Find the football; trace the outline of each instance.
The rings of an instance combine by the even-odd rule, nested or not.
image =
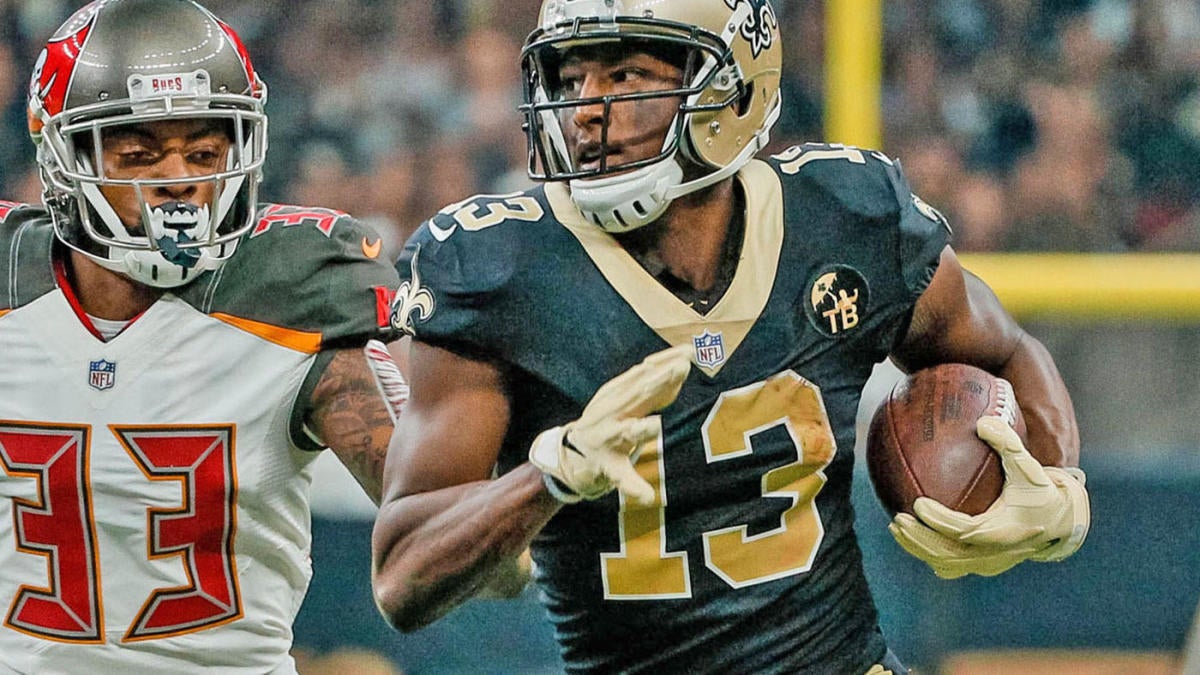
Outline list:
[[[998,454],[976,434],[976,421],[981,416],[998,415],[1007,419],[1024,442],[1026,435],[1025,422],[1009,384],[979,368],[963,364],[943,364],[915,372],[899,381],[875,411],[869,429],[866,445],[866,459],[869,475],[878,499],[891,516],[902,511],[911,514],[914,501],[921,496],[929,497],[955,510],[976,516],[987,509],[1001,493],[1004,478]]]

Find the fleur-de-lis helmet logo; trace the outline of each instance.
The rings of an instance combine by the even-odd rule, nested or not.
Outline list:
[[[724,0],[728,7],[736,12],[740,5],[749,5],[751,10],[748,17],[739,28],[740,34],[750,44],[753,57],[757,58],[763,51],[771,47],[774,41],[774,33],[778,28],[778,21],[773,9],[767,0]]]

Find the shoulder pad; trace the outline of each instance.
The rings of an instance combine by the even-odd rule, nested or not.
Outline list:
[[[56,239],[50,217],[44,209],[38,206],[6,201],[0,201],[0,268],[0,311],[18,308],[53,290],[56,286],[51,261],[51,252]]]
[[[899,206],[890,173],[895,167],[895,161],[880,152],[850,146],[809,143],[792,147],[769,158],[768,162],[780,175],[785,187],[792,183],[804,183],[816,188],[834,198],[850,211],[877,218],[895,212]]]
[[[207,313],[222,313],[287,329],[320,334],[322,347],[359,345],[374,337],[388,341],[394,337],[388,323],[388,303],[399,281],[389,261],[382,259],[383,241],[378,232],[342,212],[329,209],[268,204],[261,212],[257,226],[240,241],[238,251],[210,279],[185,287],[190,300]]]
[[[935,272],[942,249],[949,243],[950,229],[944,216],[913,193],[903,172],[900,162],[880,152],[842,145],[806,144],[793,147],[771,157],[769,163],[780,176],[786,190],[791,186],[823,193],[848,212],[860,216],[863,227],[872,227],[872,236],[884,236],[898,248],[902,274],[907,287],[914,295],[923,292]]]
[[[505,194],[479,194],[446,206],[425,223],[431,237],[440,242],[448,241],[456,232],[473,233],[506,228],[515,224],[537,222],[545,218],[548,211],[540,188],[528,191]]]
[[[499,195],[476,195],[445,207],[422,224],[409,240],[398,266],[401,277],[407,277],[412,251],[419,246],[421,253],[420,258],[427,282],[462,290],[469,289],[474,292],[491,290],[501,285],[511,272],[517,251],[528,229],[536,224],[552,222],[552,217],[540,188],[532,191]]]
[[[509,284],[521,263],[522,251],[529,246],[537,246],[546,227],[562,228],[554,221],[541,186],[525,192],[497,195],[477,195],[445,207],[421,225],[409,240],[396,265],[401,282],[393,313],[393,326],[399,330],[424,337],[455,334],[478,319],[478,309],[486,305],[494,294],[502,292]]]

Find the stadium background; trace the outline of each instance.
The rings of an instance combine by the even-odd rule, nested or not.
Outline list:
[[[1200,3],[1180,0],[774,0],[785,41],[785,108],[772,148],[815,139],[869,145],[900,158],[918,194],[949,216],[967,267],[982,275],[1056,357],[1076,401],[1094,511],[1093,533],[1079,554],[1059,565],[1027,565],[999,578],[942,582],[893,545],[863,472],[856,477],[858,527],[886,632],[899,652],[924,673],[1058,672],[1167,673],[1180,671],[1200,592],[1200,206]],[[469,194],[523,189],[524,140],[518,116],[520,43],[535,19],[538,0],[209,0],[206,4],[240,30],[269,89],[270,141],[265,198],[345,209],[376,226],[393,252],[426,215]],[[516,602],[474,601],[425,631],[399,636],[384,625],[371,603],[368,581],[371,506],[336,463],[324,457],[314,490],[314,582],[295,628],[303,672],[558,672],[556,652],[532,590]],[[81,3],[77,0],[0,0],[0,197],[37,202],[38,186],[24,124],[24,91],[40,43]],[[898,375],[883,365],[865,396],[863,419]]]

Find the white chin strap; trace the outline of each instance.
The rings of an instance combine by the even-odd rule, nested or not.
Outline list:
[[[101,263],[104,267],[123,274],[138,282],[160,288],[172,288],[187,284],[206,271],[218,269],[229,255],[218,257],[213,255],[209,247],[199,248],[200,255],[189,268],[169,261],[160,251],[110,249],[110,256],[120,258],[119,262],[108,259]],[[236,242],[216,247],[230,253]]]
[[[769,124],[728,165],[694,180],[684,183],[682,168],[677,159],[677,150],[656,163],[625,173],[593,179],[577,179],[569,182],[571,198],[587,220],[607,231],[616,234],[627,232],[652,223],[662,215],[673,200],[714,184],[733,175],[769,142]]]
[[[172,261],[170,253],[160,249],[174,245],[182,235],[194,241],[207,239],[217,226],[216,218],[224,215],[219,207],[215,214],[210,213],[210,205],[203,205],[193,214],[185,214],[183,225],[192,224],[181,232],[168,227],[168,223],[173,217],[160,208],[151,209],[143,203],[143,222],[151,239],[156,245],[153,250],[130,250],[122,252],[110,249],[110,256],[119,256],[124,264],[124,273],[135,280],[155,287],[166,288],[176,287],[188,283],[204,272],[217,269],[232,252],[232,243],[190,249],[185,263]],[[176,251],[176,260],[180,254]]]
[[[576,179],[569,182],[571,198],[587,220],[612,233],[622,233],[647,225],[661,216],[674,198],[673,189],[680,185],[683,175],[681,168],[672,155],[659,162],[626,173],[591,179]]]
[[[160,288],[173,288],[189,283],[206,271],[218,269],[234,251],[237,240],[214,245],[191,249],[199,255],[186,266],[170,261],[162,250],[130,249],[105,244],[106,256],[83,251],[90,258],[106,269],[119,273],[143,284]],[[130,235],[109,203],[94,184],[83,184],[82,191],[99,216],[102,223],[115,240],[133,242],[137,239]],[[157,210],[151,213],[148,209],[142,218],[148,235],[159,241],[166,238],[176,238],[164,226],[165,215]],[[207,236],[208,229],[217,226],[208,206],[202,206],[197,216],[197,221],[191,232],[196,240]],[[218,216],[222,217],[227,207],[223,194]]]

